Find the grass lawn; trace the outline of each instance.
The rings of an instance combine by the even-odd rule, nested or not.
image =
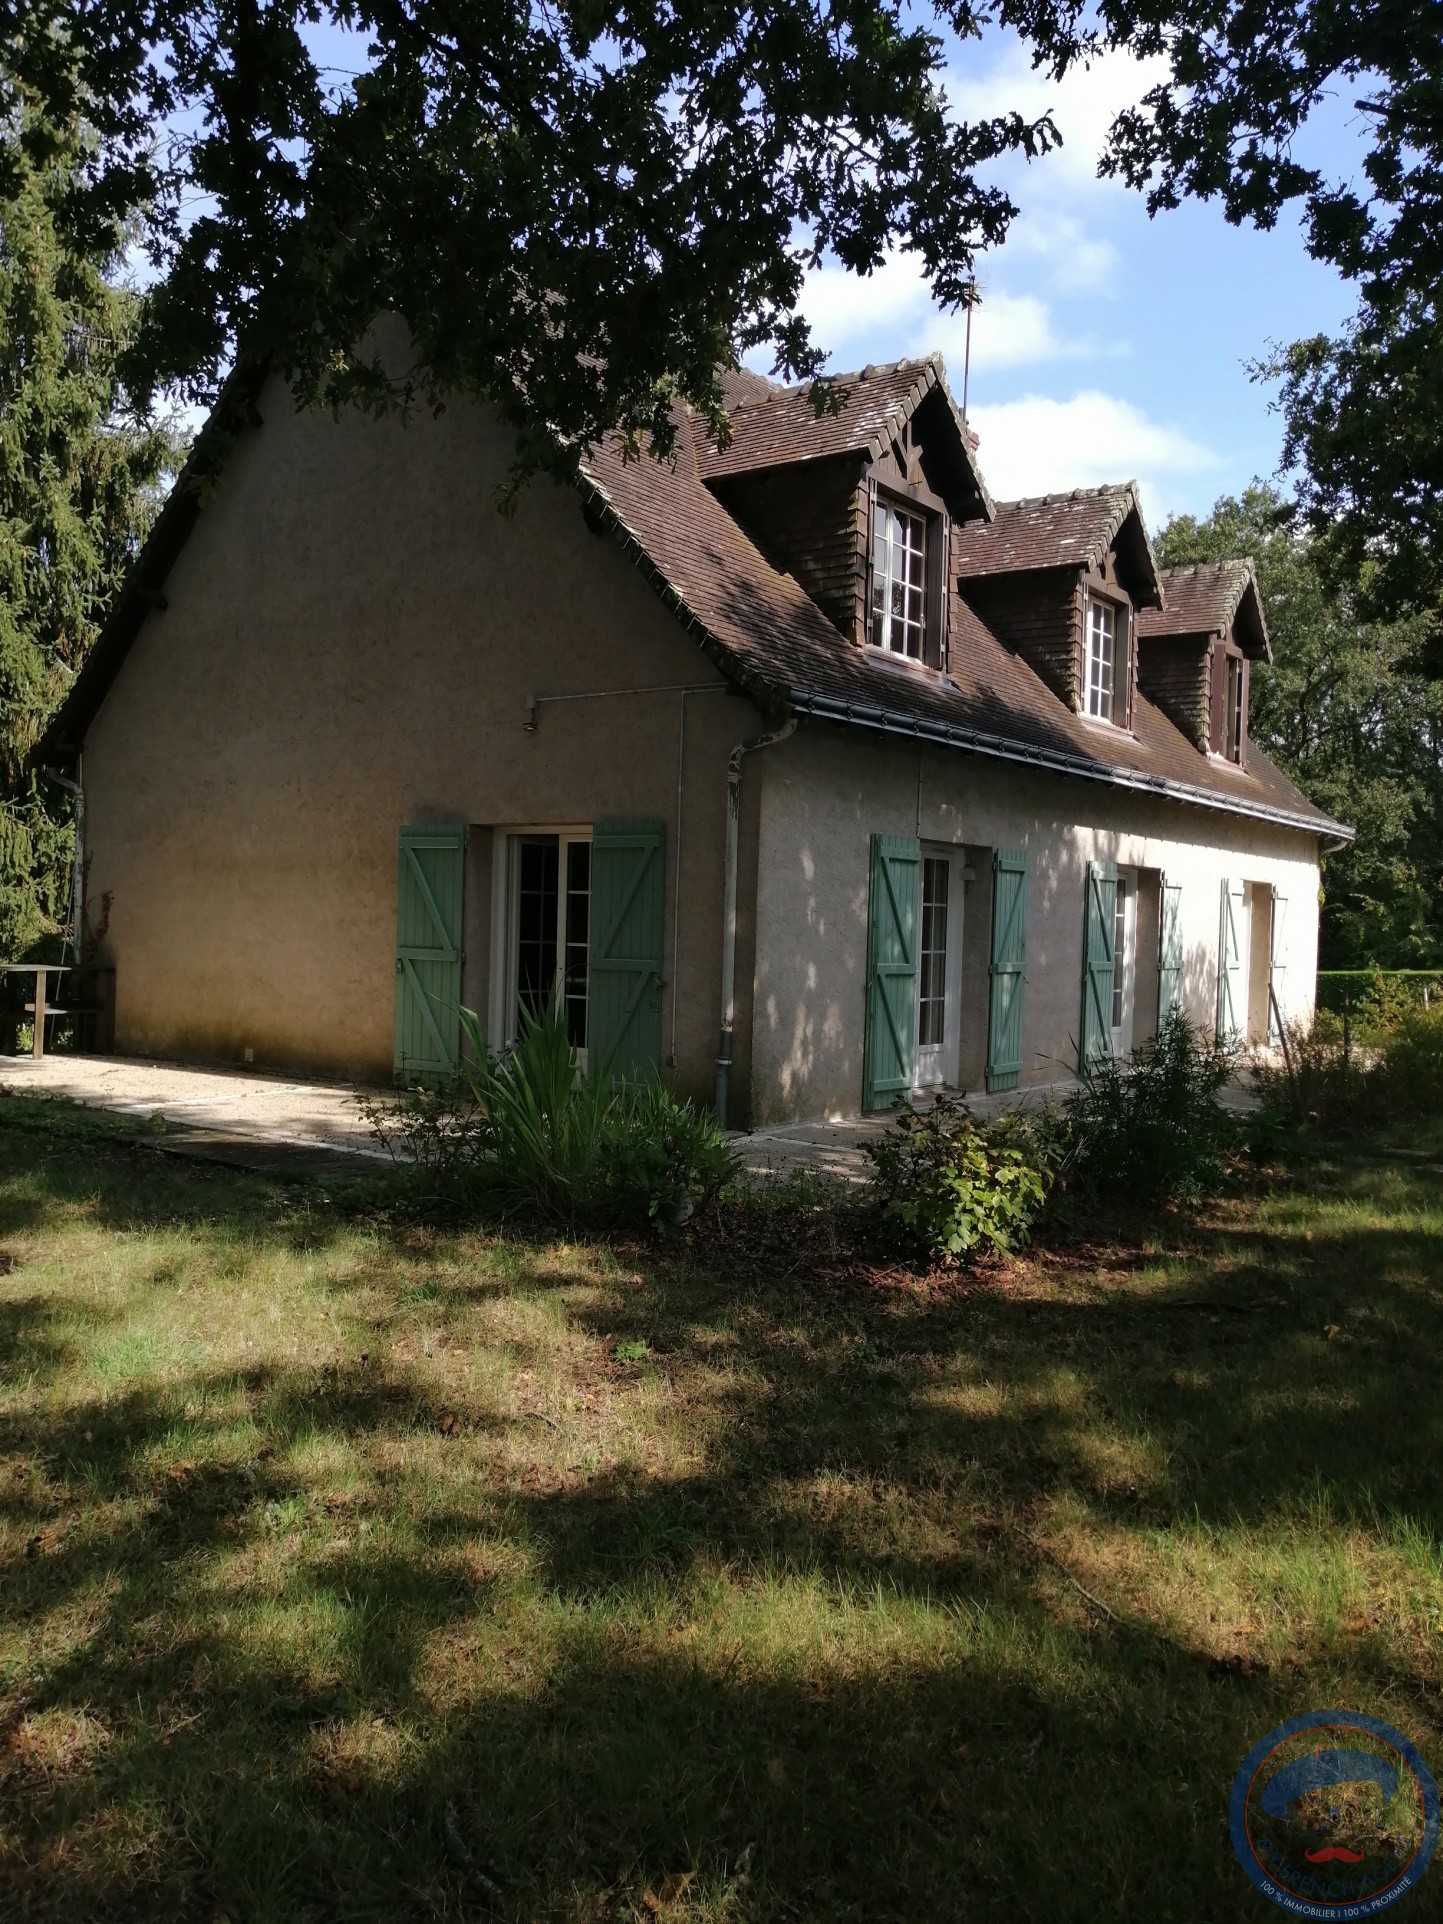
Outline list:
[[[969,1288],[874,1276],[710,1232],[665,1255],[413,1227],[351,1198],[159,1157],[117,1125],[7,1098],[0,1123],[0,1918],[50,1920],[735,1919],[1229,1920],[1277,1916],[1243,1879],[1226,1834],[1227,1793],[1244,1753],[1296,1711],[1348,1707],[1385,1717],[1442,1767],[1443,1185],[1431,1170],[1367,1161],[1303,1164],[1143,1243],[1022,1261]],[[1443,1864],[1398,1916],[1443,1915]]]

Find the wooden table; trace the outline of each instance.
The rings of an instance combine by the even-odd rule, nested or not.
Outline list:
[[[57,1007],[46,1004],[46,989],[48,978],[71,972],[75,965],[26,962],[0,963],[0,971],[7,974],[30,972],[35,978],[33,1001],[23,1004],[24,1012],[33,1014],[33,1032],[32,1055],[36,1060],[44,1057],[44,1025],[47,1014],[60,1013]]]

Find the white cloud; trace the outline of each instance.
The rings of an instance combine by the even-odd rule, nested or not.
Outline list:
[[[1040,264],[1051,287],[1066,294],[1096,292],[1106,288],[1120,263],[1120,255],[1111,242],[1091,235],[1077,217],[1058,208],[1027,201],[1009,230],[1000,258],[1013,265],[1021,261]],[[987,277],[984,263],[982,278]]]
[[[1063,147],[1030,167],[1029,178],[1064,175],[1072,187],[1086,181],[1097,187],[1096,166],[1113,120],[1122,109],[1133,104],[1171,71],[1163,55],[1140,60],[1123,53],[1108,53],[1087,66],[1075,66],[1061,81],[1031,67],[1027,50],[1017,41],[986,72],[975,74],[960,66],[949,69],[945,89],[960,118],[973,121],[1016,110],[1032,121],[1049,112],[1062,137]]]
[[[1097,390],[1085,390],[1064,401],[1038,395],[971,410],[971,424],[980,437],[979,461],[993,494],[1000,500],[1132,479],[1139,480],[1148,521],[1155,527],[1190,492],[1185,483],[1222,466],[1218,454],[1173,426],[1155,421],[1132,403]]]
[[[834,357],[833,365],[840,370],[870,361],[888,361],[940,349],[960,382],[964,354],[965,316],[942,313],[933,303],[916,254],[892,253],[880,269],[863,279],[838,266],[814,270],[807,278],[801,305],[819,343]],[[1017,294],[989,285],[973,316],[973,362],[991,371],[1033,364],[1088,351],[1085,342],[1069,342],[1056,336],[1046,301],[1034,294]]]

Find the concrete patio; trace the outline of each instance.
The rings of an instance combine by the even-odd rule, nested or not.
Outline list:
[[[165,1121],[155,1138],[156,1148],[251,1166],[335,1176],[390,1162],[389,1153],[378,1142],[360,1106],[390,1093],[362,1085],[313,1081],[225,1069],[185,1066],[137,1058],[51,1053],[42,1058],[0,1056],[0,1091],[60,1098],[126,1115]],[[863,1146],[886,1130],[886,1117],[789,1124],[733,1135],[745,1173],[758,1180],[783,1178],[800,1169],[852,1184],[868,1181],[871,1171]],[[1245,1110],[1256,1106],[1257,1096],[1243,1080],[1235,1078],[1220,1098],[1226,1107]],[[1017,1097],[971,1097],[967,1106],[978,1114],[994,1113]],[[1026,1092],[1030,1103],[1066,1094],[1074,1082]]]
[[[284,1165],[328,1174],[391,1161],[377,1141],[360,1105],[388,1092],[352,1084],[320,1082],[218,1068],[202,1068],[120,1056],[79,1056],[53,1052],[38,1061],[28,1056],[0,1057],[0,1092],[55,1097],[141,1119],[162,1118],[166,1128],[156,1136],[156,1147],[246,1164]],[[735,1137],[746,1173],[762,1180],[785,1175],[800,1167],[851,1182],[865,1181],[870,1171],[860,1145],[886,1126],[880,1118],[863,1121],[790,1125]]]
[[[199,1068],[118,1056],[82,1056],[51,1052],[38,1061],[28,1056],[0,1057],[0,1092],[62,1099],[143,1119],[164,1119],[155,1146],[215,1159],[325,1173],[353,1172],[391,1160],[376,1140],[360,1108],[361,1098],[376,1094],[353,1085],[324,1083],[215,1068]]]

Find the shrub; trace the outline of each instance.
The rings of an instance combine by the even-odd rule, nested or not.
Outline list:
[[[1399,1119],[1421,1119],[1443,1114],[1443,1008],[1406,1010],[1373,1045],[1345,1047],[1336,1022],[1321,1014],[1310,1031],[1289,1028],[1286,1064],[1259,1067],[1256,1080],[1266,1113],[1274,1119],[1311,1124],[1327,1135],[1357,1135]]]
[[[1254,1071],[1254,1084],[1261,1100],[1265,1119],[1270,1123],[1312,1124],[1326,1134],[1349,1134],[1371,1128],[1377,1120],[1379,1086],[1375,1080],[1377,1053],[1359,1046],[1345,1047],[1340,1024],[1324,1012],[1310,1029],[1289,1025],[1284,1062],[1260,1063]]]
[[[485,1121],[463,1083],[430,1088],[416,1087],[394,1095],[361,1096],[358,1106],[374,1135],[395,1162],[407,1167],[416,1167],[443,1178],[478,1159]]]
[[[1107,1060],[1092,1071],[1074,1094],[1036,1126],[1060,1185],[1087,1208],[1099,1209],[1195,1200],[1219,1187],[1225,1176],[1225,1152],[1236,1135],[1236,1124],[1217,1100],[1233,1071],[1232,1055],[1174,1013],[1155,1037],[1140,1043],[1126,1062]]]
[[[1004,1252],[1024,1242],[1046,1195],[1047,1175],[1012,1128],[981,1125],[954,1102],[941,1098],[926,1112],[903,1111],[885,1136],[865,1147],[876,1173],[876,1203],[885,1222],[901,1230],[904,1239],[922,1254],[953,1263],[987,1252]]]
[[[736,1156],[713,1117],[675,1099],[652,1078],[633,1081],[583,1072],[567,1037],[564,1013],[552,1008],[525,1020],[517,1045],[495,1059],[489,1055],[474,1012],[462,1010],[462,1026],[475,1059],[463,1061],[457,1085],[444,1090],[414,1092],[399,1104],[370,1106],[372,1126],[394,1154],[398,1148],[438,1175],[461,1182],[488,1212],[504,1216],[522,1213],[565,1224],[636,1229],[680,1224],[735,1174]]]
[[[1385,1103],[1396,1113],[1417,1117],[1443,1114],[1443,1009],[1433,1008],[1427,1011],[1415,1010],[1402,1017],[1384,1044],[1382,1065]]]

